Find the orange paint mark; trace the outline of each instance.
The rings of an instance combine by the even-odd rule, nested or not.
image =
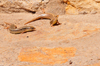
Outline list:
[[[23,61],[30,62],[34,63],[34,62],[38,63],[47,64],[57,64],[55,63],[61,64],[67,62],[69,58],[74,57],[75,56],[76,48],[73,47],[69,48],[52,48],[54,49],[46,48],[42,48],[44,47],[40,48],[35,47],[33,48],[23,48],[20,53],[18,57],[19,61]]]

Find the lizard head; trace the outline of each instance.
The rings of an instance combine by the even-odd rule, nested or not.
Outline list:
[[[56,24],[57,24],[59,15],[57,15],[51,20],[50,25],[52,26]]]

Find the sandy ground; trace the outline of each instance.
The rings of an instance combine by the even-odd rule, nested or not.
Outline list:
[[[6,28],[5,30],[3,26],[0,26],[0,66],[97,66],[95,65],[99,66],[100,64],[100,45],[99,47],[100,41],[100,14],[90,14],[86,15],[60,15],[58,19],[60,23],[62,23],[63,24],[52,27],[50,25],[50,20],[42,19],[44,20],[38,20],[34,22],[27,24],[28,25],[34,26],[36,29],[36,31],[24,33],[25,34],[11,34]],[[0,14],[0,22],[1,24],[5,22],[12,23],[18,26],[19,27],[23,26],[26,22],[37,16],[37,14],[23,13],[14,13],[12,14]]]

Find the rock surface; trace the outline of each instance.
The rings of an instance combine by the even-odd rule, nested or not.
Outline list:
[[[83,12],[83,13],[86,12],[86,13],[92,13],[93,14],[94,12],[97,12],[100,13],[100,7],[99,7],[100,6],[100,1],[99,0],[69,0],[67,1],[69,3],[69,5],[71,5],[79,11],[79,14],[80,12],[82,13]],[[85,11],[83,12],[83,11]]]
[[[45,9],[43,10],[47,13],[51,13],[60,15],[67,14],[93,14],[100,13],[100,6],[99,8],[100,4],[100,1],[98,0],[83,0],[85,1],[81,0],[42,0],[44,1],[40,0],[0,0],[0,12],[8,13],[23,12],[30,12],[35,13],[35,12],[39,13],[43,13],[42,9]]]
[[[93,15],[60,15],[58,19],[60,23],[63,23],[60,25],[56,25],[53,27],[50,26],[50,20],[44,20],[46,19],[40,20],[38,20],[34,22],[27,24],[28,25],[34,26],[36,29],[36,31],[24,33],[25,34],[11,34],[6,28],[5,30],[3,26],[0,26],[0,65],[3,66],[71,66],[69,65],[76,66],[86,66],[97,65],[99,66],[100,58],[100,19],[100,14],[97,14]],[[4,23],[5,22],[12,23],[18,26],[18,27],[22,27],[26,22],[37,16],[37,14],[23,13],[15,13],[13,14],[0,14],[0,24]],[[35,60],[30,58],[34,58],[35,56]],[[49,60],[48,62],[43,62],[46,61]]]
[[[0,0],[0,12],[3,13],[10,13],[23,12],[29,12],[36,13],[34,12],[39,13],[43,13],[42,9],[45,9],[43,10],[47,13],[59,14],[57,15],[65,14],[65,8],[67,4],[62,4],[60,0],[49,0],[51,1],[47,0],[42,0],[44,1],[40,0]]]
[[[36,12],[42,3],[41,4],[41,0],[7,0],[3,1],[1,0],[0,3],[0,12],[7,13],[20,12],[26,12],[24,11],[32,12]]]

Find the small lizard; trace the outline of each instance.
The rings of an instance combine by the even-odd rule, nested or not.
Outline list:
[[[57,25],[62,24],[58,22],[58,15],[54,16],[56,15],[50,14],[42,14],[38,16],[39,17],[34,18],[31,20],[25,23],[25,25],[33,21],[35,21],[39,19],[50,19],[51,21],[50,22],[51,27],[52,26],[56,24],[59,24]]]
[[[18,34],[28,32],[35,30],[36,29],[32,26],[24,26],[19,28],[18,29],[16,25],[7,23],[5,21],[5,23],[9,25],[9,28],[8,28],[10,32],[10,33],[14,34]]]

